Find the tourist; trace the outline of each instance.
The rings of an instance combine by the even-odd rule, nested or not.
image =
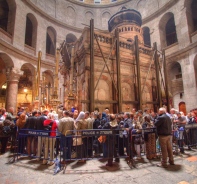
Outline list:
[[[167,166],[167,157],[169,157],[169,161],[170,165],[174,165],[174,161],[172,149],[172,123],[170,117],[166,115],[166,109],[162,107],[162,108],[159,109],[159,115],[155,123],[156,129],[157,127],[157,131],[159,138],[159,142],[161,147],[162,157],[161,164],[159,164],[157,165],[166,168]]]
[[[49,111],[47,108],[46,111],[45,109],[40,117],[39,115],[36,122],[35,129],[38,131],[43,131],[44,129],[44,122],[47,118],[47,116],[49,112]],[[37,160],[40,160],[41,158],[41,154],[43,146],[44,138],[43,136],[38,136],[37,151],[37,158],[38,156]]]
[[[63,111],[63,117],[59,120],[58,129],[58,130],[61,134],[61,150],[63,150],[63,159],[62,164],[65,164],[67,159],[67,162],[70,158],[71,160],[71,156],[72,140],[72,136],[74,128],[74,119],[70,117],[70,115],[69,111]]]
[[[6,116],[5,120],[2,122],[1,120],[0,125],[0,138],[1,148],[0,153],[3,154],[6,152],[6,149],[9,137],[11,136],[11,134],[7,132],[6,133],[3,131],[3,127],[7,126],[8,128],[10,125],[10,129],[12,129],[16,126],[15,125],[12,121],[11,116]]]
[[[33,152],[34,157],[36,154],[37,144],[37,140],[35,136],[31,135],[28,135],[27,140],[27,152],[30,157]],[[37,115],[38,115],[37,111],[33,111],[32,114],[32,116],[28,117],[26,121],[26,123],[24,127],[26,129],[35,130],[36,123],[37,119]],[[31,150],[33,147],[33,151]]]
[[[53,159],[54,161],[54,149],[56,138],[56,134],[57,124],[55,120],[54,119],[54,114],[52,113],[48,113],[47,118],[48,119],[44,120],[43,125],[48,128],[47,132],[49,133],[49,136],[44,138],[44,155],[43,164],[47,164],[48,163],[49,151],[50,153],[50,160],[49,165],[53,165],[54,164]]]
[[[82,111],[81,111],[76,119],[74,123],[74,126],[76,130],[75,136],[76,136],[73,140],[73,146],[75,146],[77,155],[77,158],[80,159],[78,162],[85,162],[84,157],[85,157],[84,146],[82,139],[81,130],[83,129],[83,125],[85,120],[84,121],[85,115],[86,114]]]
[[[105,123],[105,126],[104,124],[103,129],[109,129],[113,131],[112,134],[107,136],[105,141],[103,145],[103,156],[106,158],[108,158],[108,164],[107,162],[106,166],[111,166],[109,167],[113,166],[113,158],[115,158],[115,161],[118,162],[119,162],[119,158],[116,156],[118,155],[117,150],[115,144],[116,146],[116,140],[118,132],[116,129],[118,129],[118,124],[116,118],[114,114],[111,114],[110,117],[110,122]]]
[[[19,117],[16,122],[16,124],[18,131],[17,130],[18,134],[17,132],[18,138],[18,153],[22,154],[26,153],[25,147],[27,144],[26,145],[27,141],[27,138],[25,134],[25,131],[23,129],[26,123],[26,121],[27,117],[25,112],[24,111],[20,113]]]

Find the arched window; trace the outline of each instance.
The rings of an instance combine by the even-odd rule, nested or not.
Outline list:
[[[31,46],[32,46],[32,39],[33,29],[33,25],[30,19],[29,18],[28,16],[26,19],[26,25],[25,40],[25,44]]]
[[[193,0],[191,4],[192,19],[193,21],[193,32],[197,31],[197,1],[195,0]]]
[[[55,55],[56,45],[56,30],[55,32],[54,28],[50,27],[47,28],[46,41],[46,53],[51,55]]]
[[[196,54],[194,61],[194,68],[195,76],[196,88],[197,86],[197,56]]]
[[[167,23],[165,28],[166,34],[166,41],[168,47],[170,45],[177,42],[177,39],[176,28],[174,20],[174,16],[170,18]]]
[[[7,32],[8,22],[9,11],[9,7],[6,0],[1,0],[0,3],[0,28],[1,28],[5,31]]]
[[[15,23],[14,25],[15,20],[16,6],[15,0],[10,1],[8,0],[0,0],[0,28],[2,29],[11,35],[13,35],[14,27]]]
[[[33,14],[29,14],[31,13],[27,14],[26,20],[26,24],[25,39],[25,44],[34,48],[36,47],[37,33],[37,21]]]
[[[150,29],[148,27],[144,27],[143,30],[143,31],[144,45],[150,47],[151,47],[151,43],[150,34]]]

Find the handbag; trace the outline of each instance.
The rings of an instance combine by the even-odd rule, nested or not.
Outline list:
[[[73,146],[79,146],[83,144],[82,138],[80,137],[74,137],[73,140]]]
[[[101,143],[105,143],[106,141],[106,136],[102,135],[98,138],[98,141]]]

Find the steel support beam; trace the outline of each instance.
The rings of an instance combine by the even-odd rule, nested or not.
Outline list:
[[[159,105],[158,109],[159,108],[162,106],[161,91],[160,81],[159,72],[159,65],[158,56],[157,52],[158,54],[157,48],[157,44],[155,41],[154,46],[154,48],[156,52],[155,51],[155,56],[154,60],[155,66],[156,79],[157,89],[157,97],[158,107]]]
[[[89,90],[90,100],[90,104],[89,108],[90,112],[93,112],[94,111],[95,99],[94,92],[95,94],[94,85],[94,21],[92,18],[90,21],[90,86]]]
[[[120,56],[119,41],[119,32],[117,28],[115,33],[116,35],[116,63],[117,77],[117,81],[118,97],[118,112],[122,112],[122,98],[121,83],[121,79],[120,64]]]
[[[163,59],[163,65],[164,73],[165,87],[165,91],[167,106],[167,112],[170,112],[170,105],[169,90],[168,86],[167,71],[167,67],[166,69],[167,64],[166,63],[165,50],[162,51]]]
[[[138,36],[135,36],[135,53],[136,65],[137,81],[137,90],[138,100],[137,98],[138,102],[138,109],[142,109],[142,100],[141,85],[141,80],[140,67],[139,52],[138,40]]]

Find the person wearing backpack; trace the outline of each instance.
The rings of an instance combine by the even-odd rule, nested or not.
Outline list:
[[[2,122],[0,122],[0,139],[1,147],[1,151],[0,153],[3,154],[5,153],[9,137],[11,136],[12,130],[15,126],[15,124],[11,121],[11,117],[10,116],[6,116],[6,119]]]

